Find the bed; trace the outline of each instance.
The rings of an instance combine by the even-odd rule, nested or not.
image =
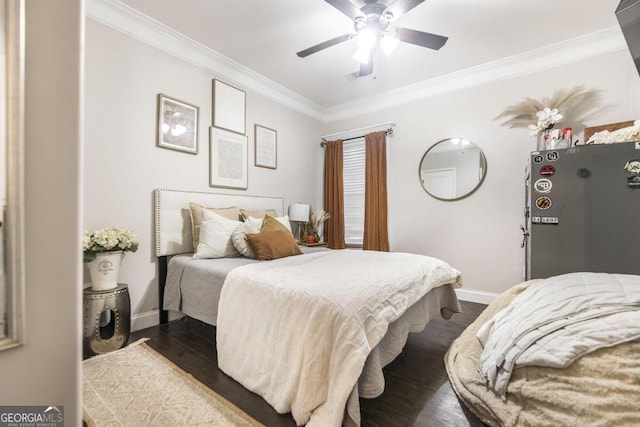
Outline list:
[[[161,305],[164,310],[176,311],[216,326],[218,359],[219,368],[252,391],[261,395],[280,413],[290,412],[298,425],[317,426],[360,425],[359,397],[374,398],[384,391],[383,368],[401,353],[409,333],[422,331],[432,317],[448,317],[461,310],[454,290],[461,285],[461,274],[442,260],[419,255],[353,250],[334,251],[317,248],[292,248],[303,253],[296,256],[285,256],[265,262],[245,257],[198,258],[201,247],[209,238],[206,230],[199,233],[201,239],[194,258],[193,229],[189,208],[192,202],[209,208],[239,206],[247,211],[274,212],[264,217],[259,233],[246,235],[254,243],[254,237],[273,237],[264,229],[276,220],[283,224],[284,202],[278,198],[233,195],[159,189],[155,191],[156,213],[156,253],[159,260]]]
[[[604,426],[640,426],[638,406],[640,399],[640,276],[580,272],[529,281],[513,287],[494,300],[483,312],[452,344],[445,356],[445,366],[454,390],[467,407],[489,426],[575,425]],[[507,352],[492,344],[491,333],[496,332],[499,340],[507,335],[500,332],[505,325],[512,335],[509,340],[520,343]],[[537,325],[534,332],[527,324],[533,312],[541,315],[530,324]],[[516,355],[517,364],[508,369],[503,367],[510,364],[511,355]]]

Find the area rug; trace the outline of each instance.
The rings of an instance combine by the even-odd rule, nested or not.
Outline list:
[[[91,358],[83,361],[83,419],[88,426],[228,426],[262,426],[231,403],[201,383],[146,344],[147,338],[137,341],[120,350]]]

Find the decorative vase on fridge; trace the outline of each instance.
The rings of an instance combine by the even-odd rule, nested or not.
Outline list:
[[[108,252],[96,253],[96,258],[87,264],[89,270],[91,281],[91,286],[93,290],[99,291],[113,289],[118,286],[118,275],[120,264],[124,255],[124,251],[112,251]]]
[[[549,127],[541,132],[538,136],[537,143],[537,150],[540,151],[548,150],[551,148],[549,144],[550,140],[551,127]]]

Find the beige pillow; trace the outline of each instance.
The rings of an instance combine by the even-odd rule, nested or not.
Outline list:
[[[273,209],[260,211],[253,211],[242,209],[240,209],[240,212],[244,220],[245,220],[250,217],[259,219],[263,218],[267,215],[273,216],[273,217],[277,216],[277,212]]]
[[[195,203],[189,203],[192,227],[193,247],[195,253],[199,242],[200,228],[202,221],[203,214],[202,213],[205,209],[216,213],[228,219],[238,221],[240,213],[238,207],[236,206],[225,208],[206,208]]]
[[[203,217],[200,226],[200,234],[197,249],[193,256],[195,258],[220,258],[237,256],[238,252],[233,244],[231,237],[232,233],[242,222],[229,219],[209,210],[205,209],[202,211]]]
[[[289,256],[293,256],[302,254],[302,252],[290,233],[286,229],[266,232],[262,231],[256,234],[248,234],[247,239],[256,254],[258,259],[263,260],[272,260]]]
[[[232,233],[231,237],[233,244],[239,253],[244,256],[250,258],[257,258],[257,256],[249,244],[247,240],[247,235],[252,234],[259,233],[261,228],[252,226],[249,222],[244,222],[236,227]]]

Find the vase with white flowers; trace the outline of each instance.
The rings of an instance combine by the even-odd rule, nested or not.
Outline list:
[[[549,148],[548,141],[550,131],[561,121],[568,124],[573,128],[578,127],[584,128],[584,122],[592,118],[597,112],[597,108],[601,98],[601,92],[597,90],[588,90],[579,85],[569,89],[560,89],[555,91],[552,97],[544,97],[540,101],[530,98],[525,98],[520,102],[506,108],[496,119],[509,118],[501,124],[511,128],[524,127],[530,129],[530,135],[537,138],[537,150],[544,150]],[[567,142],[571,144],[572,140]]]
[[[536,123],[529,125],[530,135],[538,138],[539,142],[541,136],[543,141],[547,141],[549,139],[544,136],[549,135],[549,131],[558,123],[562,120],[563,115],[559,113],[557,108],[552,108],[546,107],[536,113],[538,120]],[[537,149],[541,149],[539,145]]]
[[[317,243],[321,241],[321,237],[320,235],[322,227],[325,221],[330,218],[330,214],[322,209],[316,214],[311,210],[310,219],[310,225],[313,232],[314,242]]]
[[[85,230],[83,234],[83,260],[87,265],[89,270],[91,281],[91,286],[93,290],[104,290],[113,289],[118,286],[118,276],[120,264],[124,256],[125,252],[136,252],[139,246],[139,242],[135,233],[120,227],[114,226],[92,231]]]

